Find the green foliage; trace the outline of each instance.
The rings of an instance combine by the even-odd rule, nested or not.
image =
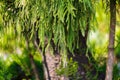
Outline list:
[[[118,27],[118,30],[116,34],[116,42],[115,53],[117,57],[120,57],[120,52],[119,54],[120,50],[120,32]]]
[[[113,70],[113,80],[117,80],[120,79],[120,70],[119,66],[120,58],[120,30],[118,26],[116,31],[116,35],[115,44],[116,42],[115,51],[115,56],[117,59],[116,61],[117,63],[116,62]]]
[[[74,62],[71,57],[69,61],[66,62],[68,62],[66,66],[67,67],[63,67],[61,64],[61,66],[57,71],[58,76],[59,75],[63,75],[67,77],[69,77],[73,79],[74,77],[74,79],[79,76],[76,75],[78,70],[78,66],[77,62]]]
[[[120,69],[117,64],[116,66],[115,64],[113,71],[113,80],[119,80],[120,78]]]
[[[1,8],[1,9],[3,13],[0,15],[4,16],[4,24],[6,20],[7,20],[9,24],[7,25],[13,24],[15,24],[11,26],[14,26],[19,24],[19,27],[21,27],[21,32],[22,32],[24,36],[28,37],[28,39],[33,39],[34,37],[34,31],[39,28],[40,45],[43,47],[44,47],[44,43],[46,35],[49,34],[49,36],[47,36],[48,40],[50,40],[52,39],[52,35],[54,36],[53,39],[56,45],[57,44],[57,42],[61,49],[64,46],[68,47],[71,52],[72,52],[75,46],[79,47],[79,46],[75,44],[78,43],[79,37],[76,36],[78,36],[78,32],[81,31],[83,35],[85,35],[86,25],[89,23],[94,21],[95,19],[95,12],[93,6],[93,2],[92,4],[91,0],[84,0],[86,1],[80,0],[79,1],[73,0],[58,0],[60,1],[52,0],[45,1],[43,0],[36,0],[38,1],[31,0],[27,1],[23,0],[12,0],[11,2],[7,1],[7,3],[3,1],[0,2],[5,6]],[[87,20],[89,17],[89,21]],[[5,16],[3,15],[8,14]],[[36,13],[36,14],[34,13],[35,11]],[[17,29],[18,26],[16,26]]]
[[[41,62],[36,60],[35,59],[35,63],[38,70],[39,74],[41,80],[44,80],[44,75],[43,66]]]
[[[34,40],[35,36],[34,36],[36,31],[38,30],[39,31],[38,35],[40,39],[40,44],[38,45],[43,47],[44,49],[46,37],[49,45],[51,40],[53,40],[56,46],[57,45],[58,46],[61,53],[61,55],[63,51],[66,57],[67,49],[69,49],[69,51],[73,53],[73,52],[75,48],[79,48],[81,47],[79,43],[80,41],[79,33],[81,32],[84,37],[85,35],[86,27],[90,27],[91,30],[95,19],[95,13],[92,1],[90,0],[57,0],[59,1],[53,0],[13,0],[9,2],[9,0],[5,0],[8,2],[2,1],[1,2],[1,3],[3,7],[1,7],[1,11],[2,11],[1,15],[3,19],[4,26],[7,27],[9,26],[13,28],[14,29],[18,29],[13,32],[18,35],[19,32],[20,36],[18,37],[21,37],[21,35],[27,40],[31,43]],[[67,76],[72,75],[73,75],[73,73],[77,72],[77,68],[76,63],[72,63],[74,62],[70,60],[70,65],[68,60],[68,67],[69,73],[64,74]],[[17,60],[21,65],[20,59],[14,59]],[[87,24],[90,24],[90,26],[87,26]],[[33,49],[33,46],[32,48],[29,49]],[[64,69],[67,70],[67,68]],[[24,52],[27,53],[29,52]],[[73,71],[72,69],[73,67]]]
[[[87,24],[89,24],[89,30],[94,29],[96,21],[97,20],[100,27],[96,28],[102,30],[98,34],[95,40],[91,39],[89,39],[90,43],[88,42],[89,49],[91,50],[92,54],[96,61],[96,64],[94,64],[95,69],[98,71],[95,76],[90,75],[94,73],[89,72],[90,69],[86,67],[86,70],[88,70],[87,75],[88,78],[91,78],[91,80],[97,79],[98,75],[100,75],[99,72],[103,72],[106,70],[101,66],[104,64],[106,55],[106,51],[107,39],[103,39],[103,35],[104,36],[106,37],[106,33],[109,29],[105,28],[109,22],[106,19],[106,15],[102,12],[104,12],[104,9],[100,7],[102,7],[102,2],[98,1],[99,5],[95,5],[97,1],[87,0],[0,0],[0,47],[3,51],[7,51],[9,53],[16,53],[15,51],[18,46],[22,49],[22,56],[19,56],[15,54],[13,54],[12,59],[19,65],[21,66],[18,67],[13,63],[16,70],[14,71],[20,71],[19,67],[22,69],[26,75],[29,75],[31,71],[31,67],[28,55],[29,53],[27,52],[30,52],[34,55],[36,55],[36,50],[34,46],[33,45],[33,41],[35,38],[35,33],[38,29],[38,35],[40,39],[40,44],[38,45],[43,47],[41,48],[44,48],[46,39],[48,40],[48,44],[52,46],[50,43],[51,40],[53,40],[56,46],[57,45],[58,46],[60,51],[62,55],[67,56],[67,51],[69,48],[69,51],[73,53],[74,49],[77,48],[77,49],[81,48],[80,43],[79,45],[80,37],[79,32],[81,32],[83,37],[85,37],[86,30],[87,28]],[[67,67],[63,64],[57,72],[60,75],[64,75],[70,77],[72,76],[75,80],[76,79],[78,67],[78,64],[71,59],[66,62],[64,59],[67,57],[62,57],[63,61],[67,63]],[[0,73],[0,80],[4,80],[5,76],[6,73],[7,75],[10,80],[11,74],[8,74],[8,72],[2,68]],[[39,67],[40,77],[44,78],[43,77],[43,71],[41,63],[40,63],[36,61],[37,66]],[[118,45],[115,49],[115,53],[119,55],[120,50],[119,49],[120,46],[118,41]],[[29,47],[29,51],[27,49],[25,40],[28,40],[30,44]],[[17,72],[11,71],[14,75],[17,75]],[[9,67],[9,70],[13,70],[14,68]],[[119,0],[117,0],[117,4],[119,4],[120,2]],[[104,6],[108,6],[108,1],[106,5]],[[38,59],[39,61],[39,57],[35,57]],[[96,15],[95,11],[97,11]],[[96,17],[97,19],[94,18]],[[117,71],[116,69],[115,72]]]
[[[28,55],[27,56],[25,52],[22,56],[22,57],[19,56],[14,54],[14,55],[11,56],[14,62],[15,61],[19,66],[20,64],[20,66],[25,73],[26,75],[30,75],[30,71],[31,67],[30,62]]]
[[[5,64],[5,63],[1,58],[0,61],[0,80],[10,80],[12,76],[12,74],[7,70],[7,66],[3,64]]]
[[[8,70],[8,72],[12,74],[11,79],[13,79],[14,80],[19,78],[19,80],[21,76],[25,76],[25,72],[22,70],[21,66],[16,63],[17,62],[12,62],[10,66],[9,66],[7,70]]]
[[[3,30],[3,34],[1,36],[0,40],[0,44],[1,50],[8,52],[11,52],[11,54],[14,49],[13,44],[14,46],[15,40],[14,42],[15,37],[13,31],[14,31],[12,27],[7,27],[7,28]],[[8,32],[8,30],[9,30],[9,31]],[[6,31],[6,32],[5,33],[5,31]]]
[[[101,64],[96,62],[97,63],[91,64],[94,66],[89,65],[91,66],[85,66],[86,72],[87,70],[86,74],[86,78],[89,80],[104,80],[105,78],[106,68],[106,64],[105,63]]]

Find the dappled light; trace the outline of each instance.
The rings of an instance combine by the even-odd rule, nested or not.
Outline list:
[[[0,80],[119,80],[120,78],[120,0],[0,0]]]

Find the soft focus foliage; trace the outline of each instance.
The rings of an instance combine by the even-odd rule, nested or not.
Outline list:
[[[28,76],[32,79],[36,79],[35,78],[32,74],[31,76],[32,70],[29,57],[29,52],[32,54],[38,69],[41,80],[45,79],[44,78],[43,74],[44,74],[42,63],[42,58],[40,54],[38,52],[33,44],[33,42],[35,37],[35,33],[38,29],[38,35],[40,39],[40,43],[39,46],[45,47],[45,42],[47,37],[48,43],[48,44],[47,48],[51,47],[51,40],[58,46],[62,57],[62,61],[60,67],[56,72],[60,75],[63,75],[69,77],[73,79],[78,80],[82,77],[77,73],[78,67],[78,63],[73,61],[72,58],[70,60],[66,59],[68,52],[67,54],[68,49],[74,56],[74,49],[77,48],[77,49],[81,48],[79,45],[80,38],[78,37],[79,35],[79,31],[81,31],[83,36],[85,36],[85,33],[87,28],[87,24],[89,24],[90,29],[88,33],[88,37],[87,42],[88,50],[90,50],[94,59],[95,59],[94,67],[89,66],[85,66],[85,67],[87,71],[87,75],[86,77],[91,80],[95,80],[103,78],[105,75],[105,69],[106,65],[105,60],[107,56],[108,35],[109,29],[109,4],[108,0],[102,0],[104,1],[96,0],[0,0],[0,57],[1,55],[3,59],[4,60],[0,59],[0,80],[10,80],[17,77],[22,74],[22,76]],[[117,0],[117,25],[115,51],[116,57],[120,58],[120,4],[120,0]],[[116,63],[113,74],[114,80],[117,80],[120,76],[118,75],[120,71],[119,70]],[[30,44],[29,46],[29,50],[28,52],[27,46],[26,37]],[[98,70],[96,71],[98,72],[94,72],[94,69]],[[89,60],[90,59],[92,58],[88,56]],[[120,62],[119,58],[117,62]]]

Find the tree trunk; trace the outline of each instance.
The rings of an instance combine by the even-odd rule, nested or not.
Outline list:
[[[48,67],[47,61],[46,61],[45,48],[47,44],[46,43],[43,51],[42,53],[42,49],[40,45],[39,47],[40,40],[38,36],[38,32],[39,28],[36,32],[35,30],[34,38],[35,36],[33,43],[35,47],[36,47],[42,58],[42,63],[44,71],[44,76],[45,80],[51,80],[50,73]]]
[[[39,76],[35,63],[32,55],[30,53],[29,55],[30,61],[34,75],[36,80],[40,80],[39,77]]]
[[[47,50],[43,52],[42,56],[43,58],[42,57],[43,61],[43,65],[45,74],[44,73],[45,77],[45,80],[69,80],[65,78],[67,77],[57,75],[56,71],[57,67],[58,69],[60,64],[61,58],[61,57],[59,53],[57,47],[55,50],[55,45],[54,44],[55,43],[51,44],[53,46],[54,45],[53,49],[54,49],[53,52],[54,50],[54,54],[53,56],[50,52],[50,50]],[[38,43],[37,45],[35,41],[36,48],[37,47],[39,52],[41,53],[42,52],[38,45]]]
[[[53,55],[49,52],[51,51],[46,51],[45,55],[46,57],[47,64],[49,67],[48,68],[50,75],[51,80],[60,80],[60,76],[57,75],[56,70],[59,66],[60,62],[60,55]]]
[[[42,61],[44,72],[44,76],[45,80],[51,80],[50,75],[48,68],[48,66],[46,60],[46,56],[44,52],[42,55],[42,52],[39,47],[36,43],[35,41],[36,48],[37,48],[39,53],[40,53],[42,57]]]
[[[116,0],[110,0],[110,28],[109,39],[108,52],[107,66],[106,69],[106,76],[105,80],[112,80],[113,76],[112,76],[114,61],[114,45],[115,33],[116,19]]]
[[[33,57],[33,55],[29,52],[32,52],[28,50],[30,50],[29,47],[29,39],[26,37],[25,36],[26,40],[26,47],[28,51],[29,56],[31,65],[32,67],[33,73],[35,77],[35,80],[40,80],[37,68],[36,67]]]

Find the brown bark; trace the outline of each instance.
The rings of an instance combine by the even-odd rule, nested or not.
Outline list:
[[[51,54],[49,50],[45,52],[47,53],[45,54],[46,56],[47,65],[49,66],[48,69],[50,73],[50,76],[51,80],[60,80],[60,76],[57,75],[56,70],[59,66],[60,62],[60,57],[61,59],[60,55],[55,55],[55,56]]]
[[[44,51],[42,55],[43,56],[42,60],[43,58],[43,64],[45,75],[44,73],[45,77],[45,80],[68,80],[66,77],[57,75],[56,71],[57,67],[58,69],[60,64],[61,58],[61,57],[57,49],[52,51],[55,51],[53,56],[50,52],[50,50],[46,50],[46,52]],[[37,43],[35,42],[36,47],[37,47],[39,52],[42,53],[42,52]]]
[[[42,49],[43,48],[39,47],[39,43],[40,41],[38,37],[38,32],[36,32],[35,37],[34,44],[40,54],[41,54],[42,60],[43,64],[42,62],[44,71],[44,76],[45,80],[51,80],[49,71],[46,59],[45,50],[45,48],[43,52],[42,53]]]
[[[107,66],[106,69],[106,75],[105,80],[112,80],[113,76],[112,77],[113,73],[112,75],[113,70],[114,60],[114,47],[115,33],[116,19],[116,0],[110,0],[110,28],[109,39],[108,52]]]

